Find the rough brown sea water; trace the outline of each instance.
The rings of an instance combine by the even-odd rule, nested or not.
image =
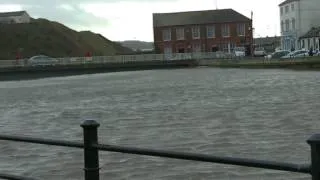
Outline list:
[[[95,119],[101,124],[99,131],[99,139],[101,143],[200,153],[222,156],[241,157],[296,163],[310,163],[310,149],[305,141],[314,133],[320,133],[320,72],[298,71],[274,69],[267,70],[195,68],[189,69],[125,72],[52,78],[23,81],[0,82],[0,133],[68,140],[82,140],[81,122],[86,119]],[[310,180],[309,175],[269,170],[167,159],[115,153],[100,152],[101,179],[120,180],[124,179],[137,180],[205,180],[209,179],[230,180],[278,180],[282,179],[301,180]],[[81,149],[77,149],[3,141],[0,141],[0,170],[7,173],[30,176],[41,179],[54,180],[60,179],[69,180],[83,179],[83,153]]]

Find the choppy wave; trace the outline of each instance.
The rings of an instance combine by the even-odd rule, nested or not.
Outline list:
[[[28,81],[0,82],[0,132],[4,133],[69,140],[81,140],[82,134],[79,124],[85,119],[97,119],[101,124],[99,131],[100,141],[106,143],[184,151],[227,156],[244,157],[300,163],[309,163],[309,148],[305,141],[311,134],[319,132],[320,126],[320,90],[320,72],[302,72],[283,70],[255,70],[196,68],[190,69],[126,72],[41,79]],[[174,180],[181,179],[220,179],[224,180],[235,179],[255,180],[260,179],[290,179],[295,180],[310,179],[309,176],[291,173],[213,164],[103,152],[100,161],[102,179],[140,179]],[[26,175],[48,180],[63,179],[77,180],[82,178],[83,155],[81,150],[2,141],[0,145],[0,169],[4,172]]]

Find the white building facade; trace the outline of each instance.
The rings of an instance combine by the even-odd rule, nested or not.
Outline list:
[[[0,24],[13,24],[26,23],[30,23],[31,19],[31,17],[29,15],[26,11],[17,11],[15,12],[8,12],[0,13]]]
[[[302,48],[298,38],[305,34],[313,27],[320,26],[320,0],[286,0],[279,5],[280,11],[281,38],[281,48],[285,50],[289,50],[293,48],[297,50]]]

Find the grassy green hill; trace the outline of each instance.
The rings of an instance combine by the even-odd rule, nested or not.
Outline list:
[[[120,45],[119,43],[113,42],[98,34],[87,31],[77,32],[57,22],[50,21],[45,19],[36,19],[28,24],[0,24],[0,59],[15,59],[16,52],[20,49],[24,58],[27,58],[36,55],[42,54],[54,57],[79,56],[84,56],[88,51],[97,56],[104,55],[129,54],[133,52],[131,49]]]

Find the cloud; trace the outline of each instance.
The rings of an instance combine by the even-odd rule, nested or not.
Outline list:
[[[153,37],[152,24],[152,13],[199,10],[210,9],[215,9],[216,5],[213,0],[199,0],[195,2],[194,0],[0,0],[0,11],[11,11],[24,9],[28,11],[31,16],[45,18],[60,22],[76,30],[89,30],[100,33],[112,40],[122,40],[135,39],[152,41]],[[225,0],[218,2],[218,8],[232,8],[249,17],[251,12],[254,11],[254,17],[255,35],[267,36],[271,36],[279,33],[280,26],[278,21],[279,17],[278,2],[279,0],[268,1],[246,0]]]
[[[20,5],[18,4],[5,4],[1,5],[0,3],[0,12],[13,11],[20,11],[24,8]]]
[[[68,11],[75,11],[75,8],[72,6],[68,4],[62,4],[57,7],[64,9]]]
[[[32,17],[39,18],[39,17],[44,18],[62,23],[72,28],[80,29],[82,30],[96,28],[106,28],[110,26],[111,20],[117,20],[112,18],[114,16],[109,16],[107,17],[103,16],[99,16],[99,13],[87,11],[85,7],[91,4],[110,4],[122,2],[130,2],[134,3],[141,2],[150,2],[150,0],[88,0],[0,0],[0,12],[9,11],[26,10]],[[154,0],[154,2],[173,1],[177,1],[175,0]]]
[[[102,17],[98,17],[91,13],[85,11],[79,7],[81,3],[90,2],[87,0],[76,0],[78,1],[72,0],[58,0],[54,1],[50,0],[9,0],[11,1],[0,0],[0,11],[6,11],[25,10],[33,17],[39,18],[37,17],[45,18],[51,20],[60,22],[69,26],[72,28],[79,27],[82,29],[89,29],[94,26],[97,27],[104,27],[108,26],[108,21]]]

